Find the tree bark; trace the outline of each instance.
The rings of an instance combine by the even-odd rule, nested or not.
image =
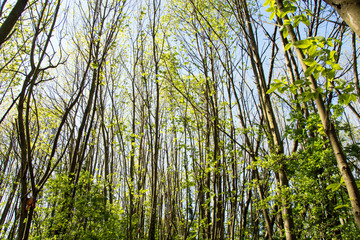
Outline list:
[[[158,32],[158,26],[155,24],[158,24],[158,13],[160,6],[160,1],[152,0],[153,10],[153,16],[151,29],[152,49],[154,65],[154,71],[155,93],[155,100],[156,98],[155,107],[155,117],[154,115],[155,128],[154,135],[155,135],[153,152],[152,159],[152,168],[151,191],[151,210],[149,230],[149,240],[155,240],[156,238],[157,212],[158,208],[157,198],[159,197],[157,195],[158,173],[159,149],[160,143],[160,86],[158,74],[159,74],[159,64],[160,60],[159,53],[159,49],[157,44],[156,39]]]
[[[333,7],[353,31],[360,37],[360,0],[323,0],[327,3]]]
[[[16,4],[8,16],[3,24],[1,25],[0,30],[0,47],[6,40],[11,31],[25,9],[25,8],[27,4],[28,0],[18,0]]]

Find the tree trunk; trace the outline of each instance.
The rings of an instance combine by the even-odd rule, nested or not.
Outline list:
[[[333,7],[353,31],[360,37],[360,0],[323,0],[327,3]]]
[[[1,25],[0,30],[0,47],[6,40],[11,31],[25,9],[25,8],[27,4],[28,0],[18,0],[16,4],[8,16],[3,24]]]
[[[152,1],[153,9],[153,22],[151,35],[152,39],[152,49],[154,65],[154,79],[156,91],[155,94],[156,94],[155,99],[156,99],[155,106],[155,114],[154,118],[155,124],[155,129],[154,133],[155,135],[153,152],[152,157],[152,169],[151,192],[151,212],[149,230],[149,240],[155,240],[156,235],[157,213],[157,205],[158,172],[158,168],[160,139],[160,86],[158,74],[159,74],[159,64],[160,60],[159,57],[158,46],[156,42],[157,31],[158,26],[155,25],[157,20],[159,8],[161,3],[154,0]]]

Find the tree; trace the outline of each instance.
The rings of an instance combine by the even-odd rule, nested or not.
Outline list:
[[[358,39],[326,1],[267,0],[264,8],[259,1],[228,0],[210,1],[197,0],[153,1],[76,1],[68,4],[55,0],[28,1],[28,3],[0,48],[0,108],[2,113],[0,121],[0,238],[11,239],[184,239],[358,239],[360,232],[352,213],[356,206],[356,188],[360,175],[359,148],[359,113]],[[0,5],[0,24],[6,21],[17,0]]]

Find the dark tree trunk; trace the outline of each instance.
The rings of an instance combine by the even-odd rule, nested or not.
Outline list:
[[[0,47],[6,40],[11,31],[25,9],[25,8],[27,4],[28,0],[18,0],[16,4],[8,16],[3,24],[1,25],[0,30]]]

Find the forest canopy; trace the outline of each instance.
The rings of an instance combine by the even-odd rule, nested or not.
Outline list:
[[[90,0],[5,0],[0,3],[0,239],[214,239],[360,239],[360,92],[359,73],[360,1],[274,0],[257,1],[235,0]]]

